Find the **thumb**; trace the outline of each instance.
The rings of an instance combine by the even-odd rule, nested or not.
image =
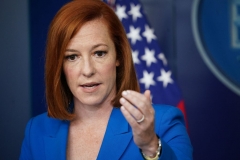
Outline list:
[[[144,94],[149,100],[151,103],[151,94],[150,90],[146,90],[144,93]]]

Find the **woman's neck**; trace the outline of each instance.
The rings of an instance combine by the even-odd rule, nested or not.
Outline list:
[[[82,123],[95,123],[99,121],[105,121],[109,119],[111,113],[113,108],[111,104],[109,103],[104,105],[98,106],[88,106],[80,104],[76,102],[74,102],[74,113],[76,116],[74,120],[72,121],[75,123],[81,122]]]

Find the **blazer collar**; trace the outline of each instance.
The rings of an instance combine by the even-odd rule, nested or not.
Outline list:
[[[47,136],[44,137],[45,148],[46,160],[58,159],[59,160],[65,160],[66,158],[66,153],[68,136],[69,124],[70,124],[69,121],[64,121],[53,119],[56,121],[50,126],[53,128],[49,128],[47,135]]]
[[[98,160],[115,159],[120,159],[121,156],[127,147],[129,143],[132,138],[132,135],[131,128],[126,120],[122,114],[119,108],[113,108],[108,124],[106,132],[104,136],[104,138],[97,158]]]
[[[132,138],[132,135],[131,128],[126,120],[122,114],[119,108],[113,108],[104,137],[97,159],[99,160],[112,159],[120,159],[121,156],[125,150]],[[46,159],[55,159],[62,160],[66,159],[67,142],[68,138],[69,122],[67,121],[63,121],[57,120],[57,121],[44,139],[45,147]]]

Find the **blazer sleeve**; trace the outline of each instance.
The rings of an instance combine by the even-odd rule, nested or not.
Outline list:
[[[163,106],[159,106],[155,108],[155,127],[157,135],[160,137],[162,145],[160,160],[192,160],[192,153],[193,151],[191,143],[186,129],[184,120],[182,112],[179,109],[175,107]],[[163,107],[163,111],[162,109],[158,109],[158,107]]]
[[[32,159],[30,148],[30,136],[29,138],[30,134],[30,130],[32,122],[32,118],[27,124],[25,131],[25,135],[23,141],[21,149],[20,157],[19,160],[30,160]]]

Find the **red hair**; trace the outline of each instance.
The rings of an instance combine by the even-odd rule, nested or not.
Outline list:
[[[69,111],[69,104],[71,103],[73,96],[66,82],[65,76],[63,72],[63,67],[64,53],[68,44],[70,41],[85,23],[97,19],[103,20],[107,27],[112,40],[114,43],[116,49],[117,59],[120,65],[116,69],[116,90],[117,90],[115,98],[112,101],[112,105],[115,107],[120,107],[119,99],[121,98],[121,92],[128,89],[138,91],[140,90],[138,84],[131,53],[131,48],[129,43],[124,29],[120,21],[112,9],[103,2],[99,0],[77,0],[68,3],[61,8],[55,16],[51,23],[48,34],[46,52],[45,76],[46,90],[46,97],[48,108],[48,115],[51,117],[67,120],[70,120],[74,118],[74,114]]]

